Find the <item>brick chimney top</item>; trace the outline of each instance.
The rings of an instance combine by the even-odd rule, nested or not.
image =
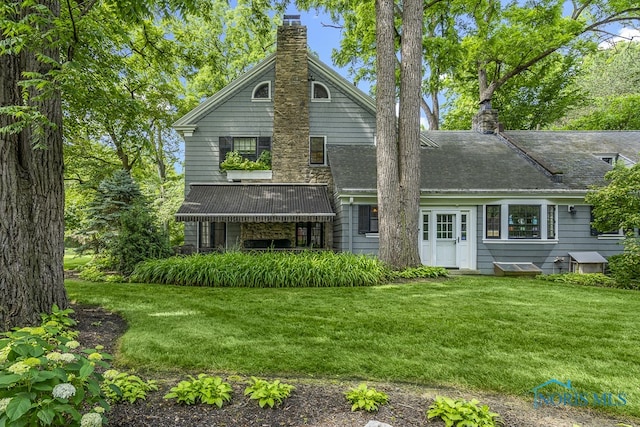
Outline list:
[[[301,25],[301,22],[300,15],[285,15],[284,14],[282,26],[297,26]]]

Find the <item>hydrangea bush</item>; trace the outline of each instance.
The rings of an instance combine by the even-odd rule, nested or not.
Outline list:
[[[0,427],[44,426],[68,426],[99,427],[105,422],[104,413],[109,407],[100,388],[100,383],[103,378],[95,369],[109,369],[110,355],[100,352],[101,346],[91,349],[81,349],[80,344],[76,339],[78,333],[70,329],[76,323],[69,316],[73,310],[60,310],[54,305],[52,315],[43,315],[42,325],[38,327],[27,327],[0,334],[4,338],[0,338]]]

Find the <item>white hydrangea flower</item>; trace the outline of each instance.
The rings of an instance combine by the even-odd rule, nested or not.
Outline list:
[[[67,348],[71,349],[75,349],[79,347],[80,345],[81,344],[77,341],[73,340],[66,343]]]
[[[75,357],[73,354],[69,353],[63,353],[61,356],[61,360],[66,363],[71,363],[75,361]]]
[[[57,385],[53,389],[52,394],[54,398],[68,399],[76,394],[76,388],[72,384],[66,383],[62,383]]]
[[[103,377],[110,380],[115,379],[119,374],[120,373],[116,370],[114,369],[108,369],[110,370],[106,370],[103,374]]]
[[[8,371],[14,374],[20,375],[25,373],[29,371],[30,370],[30,366],[24,362],[23,361],[19,361],[7,368],[7,372]]]
[[[88,360],[93,361],[97,361],[102,360],[102,356],[100,353],[94,352],[96,353],[92,353],[87,356]]]
[[[95,412],[90,412],[82,416],[80,426],[83,427],[101,427],[102,425],[102,419],[101,415]]]
[[[62,357],[62,354],[58,352],[52,352],[50,353],[49,353],[45,356],[47,360],[54,362],[57,362],[62,360],[61,355]]]
[[[11,351],[11,345],[7,345],[7,346],[1,349],[0,350],[0,363],[4,363],[7,359],[8,355]]]
[[[0,413],[1,413],[5,412],[8,405],[11,400],[11,398],[2,398],[4,399],[0,399]]]

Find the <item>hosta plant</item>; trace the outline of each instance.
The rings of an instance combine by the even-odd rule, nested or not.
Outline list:
[[[250,399],[257,400],[260,407],[263,408],[268,405],[271,408],[278,406],[286,399],[295,388],[294,386],[280,382],[278,379],[271,382],[261,379],[255,377],[251,377],[250,384],[246,388],[243,395],[249,395]]]
[[[462,399],[453,399],[446,397],[436,397],[435,401],[429,408],[427,412],[427,419],[438,418],[443,420],[446,427],[495,427],[503,425],[498,414],[490,411],[490,408],[486,405],[480,405],[476,398],[469,401]]]
[[[80,349],[80,343],[75,340],[77,333],[70,329],[75,323],[69,316],[73,310],[60,310],[54,306],[52,315],[43,316],[42,326],[19,328],[3,333],[0,342],[0,426],[13,427],[45,425],[56,426],[79,426],[96,427],[102,425],[104,418],[103,412],[109,408],[100,388],[102,377],[95,368],[108,369],[109,354],[101,353],[100,345],[94,349]]]
[[[140,399],[146,399],[148,391],[154,391],[158,390],[157,384],[154,380],[144,381],[138,376],[111,369],[103,373],[104,380],[101,387],[106,397],[113,403],[121,402],[125,402],[133,403]]]
[[[378,410],[379,406],[388,403],[388,396],[386,393],[377,391],[374,387],[369,388],[364,382],[357,387],[351,389],[345,393],[345,398],[352,404],[351,411],[364,410],[368,412],[372,412]]]
[[[232,387],[220,377],[213,377],[205,374],[201,374],[196,378],[189,376],[189,381],[182,381],[175,387],[171,388],[169,393],[164,396],[165,399],[176,399],[177,403],[182,403],[188,405],[192,405],[199,402],[222,407],[224,403],[230,401],[232,392]]]

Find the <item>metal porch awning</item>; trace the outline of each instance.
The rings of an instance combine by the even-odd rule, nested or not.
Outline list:
[[[191,184],[189,193],[175,216],[177,221],[244,222],[331,222],[336,214],[332,211],[327,185],[307,184],[218,183],[215,184]]]

